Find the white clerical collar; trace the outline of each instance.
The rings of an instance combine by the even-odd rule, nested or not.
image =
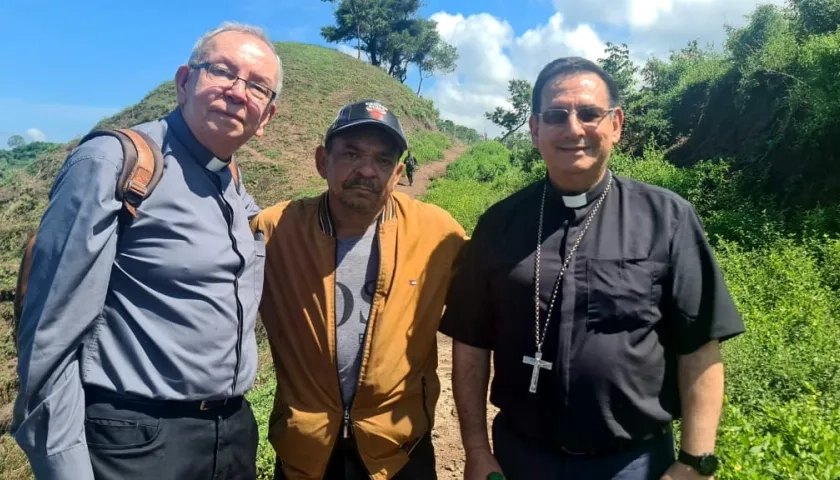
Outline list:
[[[218,158],[214,156],[210,160],[205,166],[208,170],[216,172],[222,171],[223,169],[228,168],[230,162],[223,161]]]
[[[612,175],[612,171],[608,170],[606,174],[598,184],[588,191],[578,194],[568,194],[561,191],[553,184],[547,174],[545,180],[549,185],[549,197],[562,202],[565,207],[575,209],[586,207],[598,198],[605,189],[609,179]]]
[[[562,199],[564,203],[564,205],[570,208],[579,208],[585,206],[588,202],[586,193],[575,195],[562,195]]]
[[[220,172],[229,167],[230,161],[221,160],[199,142],[187,125],[180,107],[176,107],[166,118],[168,126],[175,134],[178,139],[187,149],[195,161],[202,165],[207,169],[214,172]]]

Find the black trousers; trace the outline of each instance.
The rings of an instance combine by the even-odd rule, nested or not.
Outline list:
[[[406,174],[409,181],[410,186],[411,185],[413,184],[413,180],[414,172],[413,170],[409,171],[410,170],[406,170]]]
[[[340,441],[336,446],[330,458],[323,480],[368,480],[370,476],[359,455],[354,442],[351,440],[346,442]],[[431,434],[426,434],[417,444],[411,452],[409,460],[405,465],[391,480],[437,480],[434,446],[431,439]],[[274,480],[287,480],[283,473],[278,458],[275,470]]]
[[[95,479],[103,480],[256,480],[256,457],[258,441],[258,427],[249,403],[242,397],[229,400],[223,405],[210,405],[208,410],[200,410],[199,403],[157,402],[118,396],[97,390],[86,390],[85,432]]]

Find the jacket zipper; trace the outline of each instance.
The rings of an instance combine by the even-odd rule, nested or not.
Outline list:
[[[350,413],[348,408],[345,408],[343,418],[343,429],[342,438],[346,439],[350,437]]]
[[[339,395],[342,399],[343,413],[341,429],[341,438],[346,439],[350,438],[351,429],[350,410],[352,405],[353,399],[351,399],[348,405],[344,405],[340,375],[337,369],[337,326],[334,320],[332,327],[334,340],[332,356],[336,361],[336,379],[338,386]],[[335,280],[333,276],[333,283],[332,290],[335,291]],[[333,319],[336,317],[333,314]],[[361,375],[361,370],[358,374]]]
[[[237,329],[236,352],[236,360],[231,395],[235,395],[238,382],[238,378],[241,364],[242,348],[242,340],[244,324],[244,314],[242,304],[239,295],[239,279],[236,275],[234,278],[234,296],[236,301],[237,311]],[[243,271],[245,264],[245,257],[239,252],[236,239],[233,233],[233,228],[234,212],[232,207],[224,196],[224,192],[221,183],[221,177],[215,176],[222,200],[227,209],[224,211],[227,224],[229,237],[232,243],[232,248],[237,255],[240,261],[239,271]]]
[[[363,359],[359,369],[355,391],[348,405],[344,405],[342,425],[342,438],[346,439],[350,437],[352,429],[350,414],[355,395],[359,388],[365,367],[364,356],[372,344],[372,339],[374,316],[374,306],[377,299],[375,293],[371,301],[371,310],[365,332],[365,342],[363,346],[362,355]],[[383,257],[382,247],[379,239],[381,224],[377,220],[375,239],[379,252],[380,264],[379,268],[381,273],[381,260]],[[337,371],[336,379],[338,380],[339,392],[341,395],[342,388],[340,378]],[[337,344],[337,335],[334,323],[333,330],[335,341],[332,343]],[[333,350],[333,358],[337,360],[337,353]],[[335,281],[333,281],[333,293],[335,290]]]

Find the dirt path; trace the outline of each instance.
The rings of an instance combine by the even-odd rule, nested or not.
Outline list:
[[[429,163],[423,165],[415,172],[413,185],[408,186],[408,179],[404,174],[395,190],[409,194],[416,198],[426,193],[426,189],[433,178],[439,177],[445,174],[447,165],[453,162],[459,156],[470,147],[463,145],[457,145],[443,153],[445,157],[441,160]]]
[[[451,339],[438,333],[438,373],[441,384],[441,393],[436,410],[433,442],[435,446],[438,480],[463,480],[464,453],[461,441],[457,414],[452,393],[451,381],[452,365]],[[423,165],[416,171],[413,185],[409,187],[407,178],[403,177],[396,189],[408,193],[415,197],[424,195],[432,179],[444,175],[448,165],[470,147],[459,145],[445,152],[443,160]],[[495,410],[492,406],[488,406],[488,420],[495,416]]]

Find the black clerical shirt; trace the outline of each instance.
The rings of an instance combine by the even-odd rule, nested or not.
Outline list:
[[[712,339],[726,340],[744,331],[744,325],[728,291],[693,205],[671,191],[614,175],[613,184],[570,263],[557,294],[543,348],[543,360],[553,363],[550,370],[540,370],[537,393],[528,392],[533,366],[523,363],[523,357],[533,357],[536,351],[534,289],[535,256],[541,195],[546,180],[538,181],[491,207],[479,220],[472,237],[463,250],[453,279],[440,331],[460,342],[493,351],[494,369],[490,400],[505,413],[519,433],[572,452],[589,452],[612,448],[616,441],[638,439],[661,429],[671,420],[681,417],[676,365],[678,355],[692,352]],[[542,333],[557,275],[595,202],[606,186],[610,173],[579,202],[564,196],[549,183],[545,203],[540,280],[540,329]]]

